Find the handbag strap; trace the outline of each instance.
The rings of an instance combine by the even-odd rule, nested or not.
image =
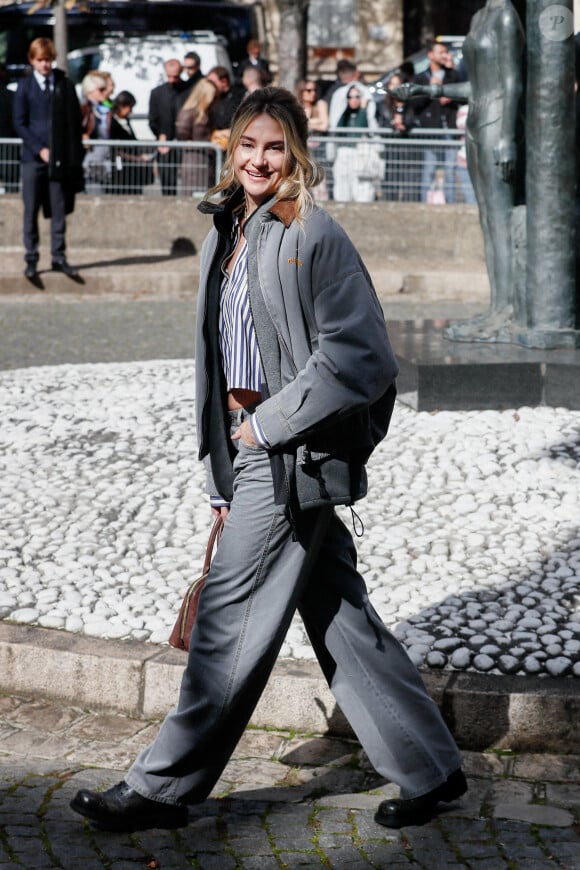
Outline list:
[[[221,537],[221,534],[223,530],[224,521],[220,514],[215,519],[211,529],[206,550],[203,572],[204,576],[209,571],[211,563],[214,547]]]

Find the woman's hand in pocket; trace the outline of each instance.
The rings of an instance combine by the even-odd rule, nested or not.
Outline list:
[[[249,420],[244,420],[236,432],[232,436],[232,440],[240,440],[247,446],[259,450],[260,446],[255,439],[251,425]]]

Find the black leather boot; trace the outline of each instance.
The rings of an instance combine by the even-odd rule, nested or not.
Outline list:
[[[153,828],[174,829],[186,826],[188,821],[187,806],[163,803],[142,797],[125,782],[121,782],[104,792],[95,792],[85,789],[79,790],[69,805],[74,811],[91,820],[95,826],[105,830],[116,831],[135,831]]]
[[[446,782],[424,795],[411,799],[391,799],[381,802],[375,816],[375,821],[382,825],[392,828],[400,828],[405,826],[422,825],[428,822],[433,816],[438,802],[451,802],[457,799],[467,791],[467,783],[462,770],[458,769],[449,776]]]

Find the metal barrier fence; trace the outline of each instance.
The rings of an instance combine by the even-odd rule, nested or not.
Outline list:
[[[351,129],[345,134],[344,130],[333,129],[319,139],[312,139],[310,145],[314,157],[325,169],[326,181],[314,195],[318,200],[355,201],[362,202],[379,200],[438,203],[475,202],[473,190],[464,161],[462,130],[414,130],[412,135],[403,137],[394,135],[390,130]]]
[[[309,144],[314,157],[325,169],[325,182],[314,190],[316,200],[369,202],[379,200],[441,203],[476,202],[464,162],[460,130],[421,130],[408,137],[397,137],[385,130],[349,129],[348,134],[338,129],[312,139]],[[84,163],[86,195],[200,196],[219,179],[224,154],[218,147],[206,142],[178,142],[160,143],[154,140],[131,142],[120,140],[95,140],[90,143]],[[20,188],[20,161],[21,139],[0,139],[0,193],[18,192]]]
[[[224,155],[220,148],[208,142],[158,142],[154,140],[129,141],[123,140],[91,140],[84,159],[85,193],[91,195],[201,196],[219,180]],[[0,139],[0,193],[18,192],[20,188],[21,139]]]
[[[21,143],[20,139],[6,139],[0,139],[0,194],[19,192],[20,187],[20,165]]]

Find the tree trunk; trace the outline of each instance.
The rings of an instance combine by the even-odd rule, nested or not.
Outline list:
[[[54,10],[55,20],[53,33],[56,52],[57,52],[57,63],[58,67],[68,73],[68,61],[67,57],[68,51],[68,41],[66,11],[64,3],[64,0],[55,0],[54,5]]]
[[[279,70],[278,79],[280,85],[295,93],[298,82],[306,76],[307,58],[307,19],[309,0],[277,0],[280,16],[278,46],[278,54]]]

